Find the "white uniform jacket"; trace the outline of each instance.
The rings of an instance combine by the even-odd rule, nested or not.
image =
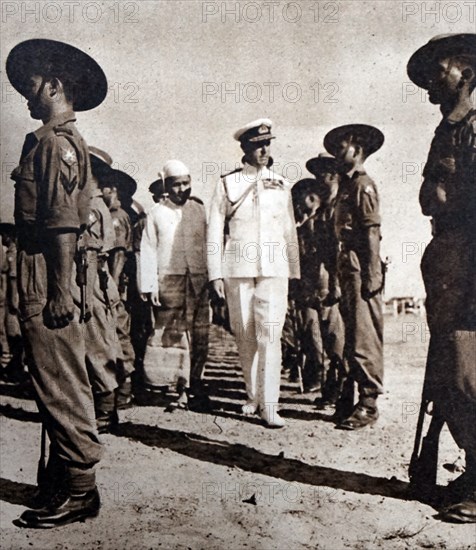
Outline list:
[[[209,279],[256,277],[280,277],[299,278],[300,274],[298,243],[290,191],[291,185],[286,179],[267,168],[258,169],[245,163],[242,169],[222,177],[217,184],[212,201],[207,234],[207,258]],[[232,212],[232,218],[226,221]]]
[[[140,289],[142,293],[158,292],[158,283],[160,278],[166,275],[203,274],[207,273],[205,249],[206,235],[206,217],[204,205],[192,197],[182,206],[178,206],[167,198],[165,200],[153,206],[147,215],[146,225],[142,234],[140,258]]]

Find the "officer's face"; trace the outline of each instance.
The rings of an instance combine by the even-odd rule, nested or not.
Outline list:
[[[434,104],[441,104],[459,95],[459,84],[462,78],[461,70],[457,65],[453,63],[450,57],[439,62],[430,78],[430,85],[428,91],[430,102]]]
[[[270,156],[270,150],[271,144],[270,140],[265,140],[260,142],[250,143],[247,147],[246,153],[247,161],[253,166],[258,167],[264,167],[268,164]]]
[[[191,178],[188,174],[187,176],[174,176],[166,179],[166,189],[169,195],[170,200],[176,204],[181,205],[185,204],[190,196],[191,192]]]

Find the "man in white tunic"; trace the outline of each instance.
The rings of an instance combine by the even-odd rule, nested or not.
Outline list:
[[[299,251],[290,191],[291,185],[286,179],[269,169],[272,122],[268,119],[260,119],[247,124],[233,135],[239,141],[244,154],[242,167],[222,177],[217,184],[211,206],[207,237],[207,255],[209,278],[217,298],[226,299],[229,310],[231,327],[236,339],[248,397],[243,409],[243,414],[253,414],[258,411],[266,426],[276,428],[284,426],[284,421],[278,413],[281,365],[281,335],[286,313],[289,278],[299,278]]]
[[[173,353],[169,356],[169,364],[156,365],[163,370],[163,386],[176,381],[180,395],[179,404],[186,407],[188,386],[196,398],[204,397],[201,378],[207,357],[209,312],[207,286],[208,282],[206,260],[204,249],[206,237],[206,218],[205,209],[201,200],[191,195],[191,178],[189,170],[180,160],[170,160],[165,165],[163,171],[166,196],[149,211],[141,242],[140,265],[140,281],[141,291],[156,308],[156,335],[160,333],[160,347],[167,348],[187,349],[186,366],[180,369],[180,376],[173,380]]]

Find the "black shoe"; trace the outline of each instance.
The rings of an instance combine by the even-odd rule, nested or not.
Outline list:
[[[441,512],[437,517],[443,521],[454,523],[476,523],[476,501],[473,497],[453,505]]]
[[[193,395],[193,396],[189,398],[189,409],[194,412],[211,412],[213,409],[212,403],[208,395],[202,393]]]
[[[337,424],[339,424],[346,419],[351,416],[354,410],[354,403],[353,398],[349,398],[351,397],[342,395],[336,403],[335,407],[335,411],[332,420]]]
[[[88,518],[97,516],[100,508],[100,498],[97,488],[88,492],[80,494],[71,494],[70,491],[64,489],[58,492],[50,501],[46,506],[37,510],[27,510],[14,522],[18,527],[45,529],[66,525],[79,521],[83,521]]]
[[[113,411],[97,415],[96,421],[97,425],[98,433],[101,434],[112,433],[119,423],[119,419],[118,414],[116,410]]]
[[[364,428],[365,427],[373,425],[377,420],[379,416],[378,410],[376,406],[371,407],[367,406],[361,402],[359,402],[350,416],[337,425],[337,428],[340,429],[352,431]]]
[[[130,376],[123,381],[115,391],[115,405],[117,410],[123,410],[131,408],[133,404],[132,386]]]

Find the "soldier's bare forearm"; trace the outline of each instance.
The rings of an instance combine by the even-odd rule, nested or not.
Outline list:
[[[74,267],[74,261],[76,250],[76,244],[77,236],[75,231],[47,230],[44,235],[44,247],[48,273],[48,299],[45,309],[45,322],[48,327],[53,329],[65,327],[74,317],[74,304],[71,292],[71,279]]]
[[[363,288],[366,292],[373,293],[379,290],[382,284],[382,272],[380,256],[380,230],[379,226],[372,226],[367,228],[366,238],[364,244],[362,267],[362,284]]]
[[[66,231],[50,230],[46,232],[45,255],[50,283],[50,289],[55,294],[66,294],[70,293],[71,277],[73,269],[76,250],[77,236],[75,231]]]
[[[111,252],[109,258],[109,262],[110,272],[112,277],[117,285],[119,286],[120,281],[120,277],[123,271],[126,261],[126,253],[124,249],[118,248]]]

